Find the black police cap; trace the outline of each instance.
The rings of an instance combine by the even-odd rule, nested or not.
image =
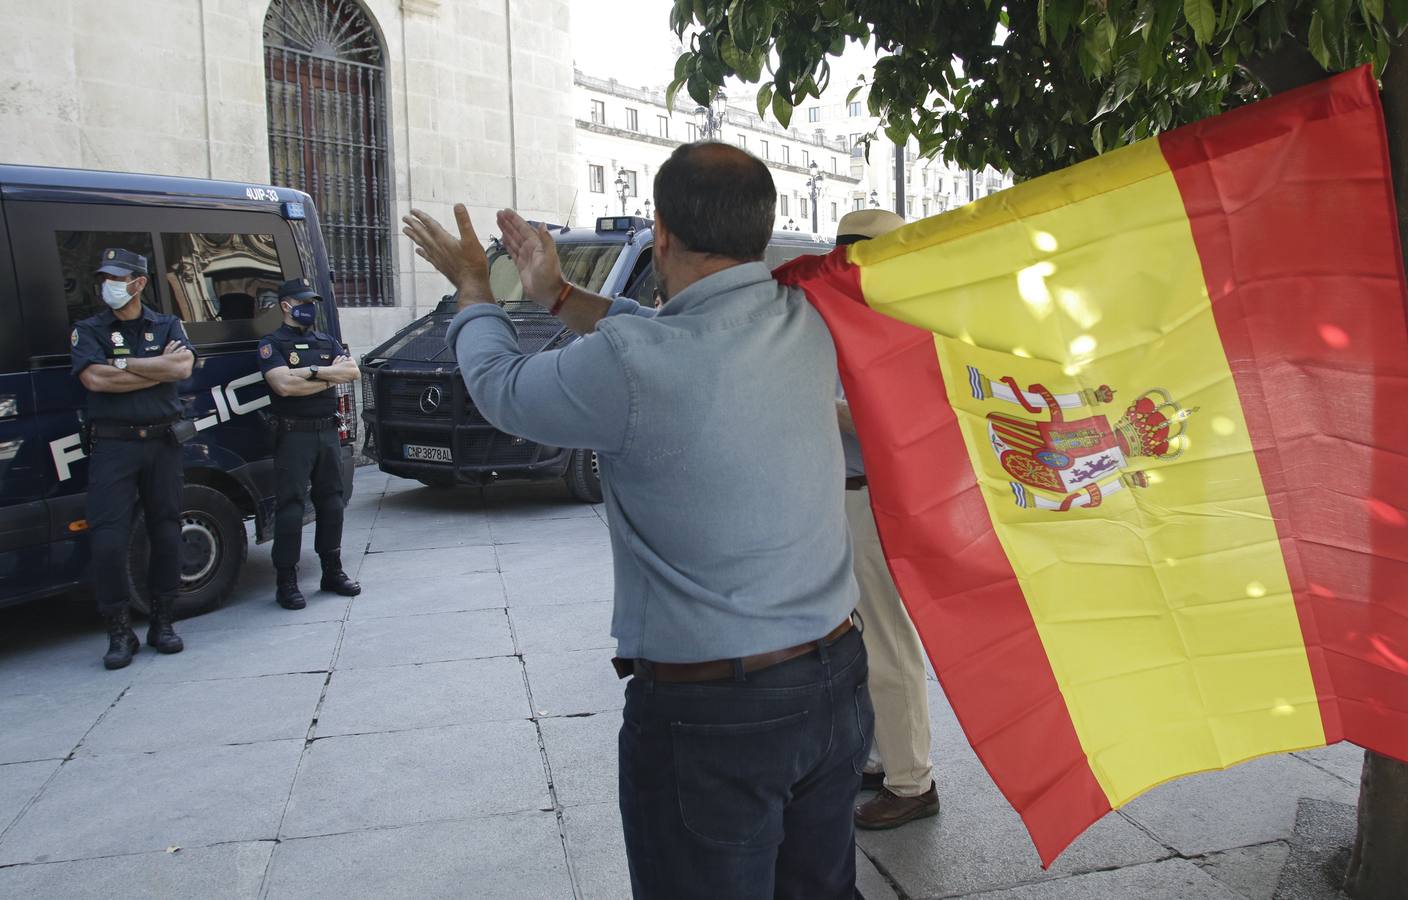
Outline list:
[[[317,301],[322,299],[312,285],[310,280],[306,278],[295,278],[287,281],[280,285],[278,292],[279,300],[289,299],[298,300],[310,300]]]
[[[144,256],[121,248],[110,248],[102,251],[97,272],[120,277],[134,275],[144,276],[148,274],[147,260]]]

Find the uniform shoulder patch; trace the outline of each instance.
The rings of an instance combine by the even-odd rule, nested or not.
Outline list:
[[[79,342],[79,330],[75,327],[71,333],[71,346],[76,347]]]
[[[259,353],[262,358],[267,359],[271,357],[272,353],[272,346],[266,343],[261,345],[259,349]]]

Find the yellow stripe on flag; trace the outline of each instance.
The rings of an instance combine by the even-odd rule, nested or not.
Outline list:
[[[1164,773],[1217,769],[1266,753],[1323,745],[1325,736],[1282,553],[1177,186],[1155,141],[1146,141],[973,205],[969,214],[945,216],[851,248],[869,305],[934,333],[942,371],[999,538],[1014,568],[1092,770],[1115,807],[1164,779]],[[1027,462],[1029,429],[1009,424],[1051,422],[1047,402],[1035,386],[1060,403],[1064,422],[1102,421],[1109,427],[1055,431],[1056,452],[1077,460],[1060,477]],[[1156,454],[1125,411],[1143,395],[1187,433]],[[1003,434],[1015,449],[1009,463],[1038,481],[1083,473],[1100,488],[1100,504],[1090,509],[1088,491],[1024,486],[998,460]],[[1122,430],[1132,443],[1118,464],[1084,444]],[[1074,494],[1077,508],[1054,508]],[[1113,400],[1100,400],[1102,385],[1114,390]],[[1010,422],[994,431],[992,413]]]

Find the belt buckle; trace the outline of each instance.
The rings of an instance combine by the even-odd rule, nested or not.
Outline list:
[[[137,431],[138,437],[145,439],[148,435],[148,429],[145,427],[140,427]]]

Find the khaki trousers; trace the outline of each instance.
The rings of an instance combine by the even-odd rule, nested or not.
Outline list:
[[[927,699],[926,671],[922,645],[893,582],[883,554],[870,503],[868,488],[845,491],[846,512],[853,542],[855,574],[861,591],[857,608],[863,621],[863,639],[869,658],[869,686],[875,713],[875,746],[886,773],[885,786],[899,797],[914,797],[926,792],[932,783],[931,738]]]

